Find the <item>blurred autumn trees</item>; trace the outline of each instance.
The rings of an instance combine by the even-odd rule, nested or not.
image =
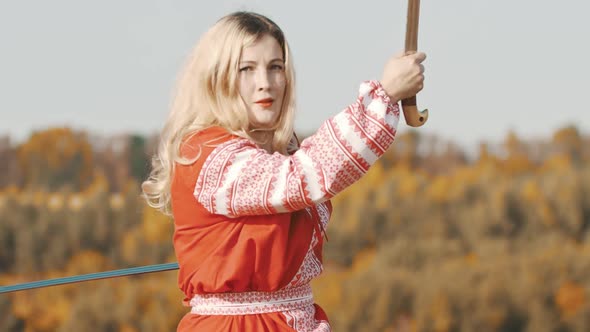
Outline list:
[[[546,139],[526,140],[510,131],[501,143],[481,143],[477,152],[467,152],[454,143],[410,129],[398,136],[394,145],[360,182],[338,195],[324,253],[325,271],[313,284],[317,302],[328,312],[335,331],[416,331],[433,332],[478,331],[569,332],[590,330],[590,144],[575,126],[561,128]],[[34,133],[27,142],[15,146],[6,138],[0,142],[0,285],[174,261],[171,239],[172,225],[168,219],[145,205],[139,197],[139,182],[146,177],[156,138],[131,135],[103,139],[62,127]],[[187,309],[181,306],[182,295],[177,289],[175,271],[26,291],[0,296],[0,331],[172,331]]]
[[[78,191],[85,187],[92,181],[93,173],[93,161],[92,148],[83,134],[77,134],[65,128],[59,128],[33,134],[26,144],[22,144],[17,151],[18,168],[22,173],[24,188],[39,188],[51,191],[57,190],[64,186],[70,186],[72,190]]]
[[[429,141],[413,134],[402,137],[413,143],[394,145],[383,162],[376,165],[367,176],[334,199],[336,208],[329,231],[330,240],[326,248],[327,269],[316,283],[318,303],[325,303],[336,331],[590,331],[590,305],[587,299],[590,283],[590,147],[574,126],[558,130],[548,141],[525,141],[512,132],[496,147],[482,144],[478,155],[470,159],[451,145],[443,144],[440,153],[428,146]],[[407,146],[426,154],[407,152]]]
[[[171,245],[172,223],[166,217],[147,207],[140,197],[139,183],[146,176],[151,152],[150,141],[138,135],[99,139],[63,127],[35,133],[25,142],[13,147],[6,138],[0,146],[3,171],[0,176],[0,281],[2,285],[90,273],[121,268],[175,261]],[[159,274],[100,281],[19,292],[0,296],[0,331],[168,331],[173,330],[186,309],[181,306],[181,294],[176,287],[176,277],[174,273]]]

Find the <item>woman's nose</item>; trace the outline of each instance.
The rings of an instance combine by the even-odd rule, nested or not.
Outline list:
[[[269,74],[267,70],[259,70],[256,76],[256,77],[257,90],[265,90],[269,88],[270,88],[270,80],[268,74]]]

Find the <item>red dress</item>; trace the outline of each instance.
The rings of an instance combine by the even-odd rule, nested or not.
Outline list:
[[[193,165],[176,165],[171,190],[175,228],[173,241],[180,268],[178,277],[179,287],[185,295],[184,303],[192,308],[179,323],[177,331],[316,331],[331,331],[328,319],[322,309],[313,300],[309,283],[322,272],[323,231],[327,226],[332,208],[329,199],[359,179],[393,142],[399,117],[399,106],[390,100],[378,81],[368,81],[361,84],[357,101],[323,124],[317,133],[303,140],[298,150],[289,156],[264,151],[247,139],[230,135],[220,126],[206,129],[187,139],[181,149],[181,155],[187,157],[200,156]]]

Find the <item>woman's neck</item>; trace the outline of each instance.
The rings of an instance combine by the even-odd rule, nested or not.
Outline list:
[[[273,131],[262,131],[254,130],[249,133],[252,138],[254,139],[258,146],[269,152],[273,152],[272,149],[272,145],[274,133]]]

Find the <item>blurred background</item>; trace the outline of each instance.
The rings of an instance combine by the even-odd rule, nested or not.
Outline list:
[[[589,4],[584,2],[486,1],[471,2],[422,0],[419,49],[427,53],[425,89],[418,95],[418,107],[430,108],[430,119],[422,128],[409,128],[401,120],[395,144],[359,183],[337,196],[324,253],[325,271],[313,284],[317,303],[327,311],[335,331],[426,331],[574,332],[590,330],[590,121],[585,90],[590,86],[590,45],[584,41],[590,33]],[[386,59],[404,48],[406,1],[323,2],[311,1],[219,1],[214,3],[153,1],[93,2],[59,0],[51,2],[32,1],[0,2],[0,265],[0,285],[176,261],[171,242],[172,222],[142,202],[139,185],[147,175],[178,70],[201,34],[220,17],[234,10],[253,10],[269,16],[284,29],[295,57],[299,107],[296,125],[299,136],[310,136],[321,123],[355,100],[360,81],[379,78]],[[0,331],[172,331],[184,313],[174,271],[68,285],[0,295]]]

